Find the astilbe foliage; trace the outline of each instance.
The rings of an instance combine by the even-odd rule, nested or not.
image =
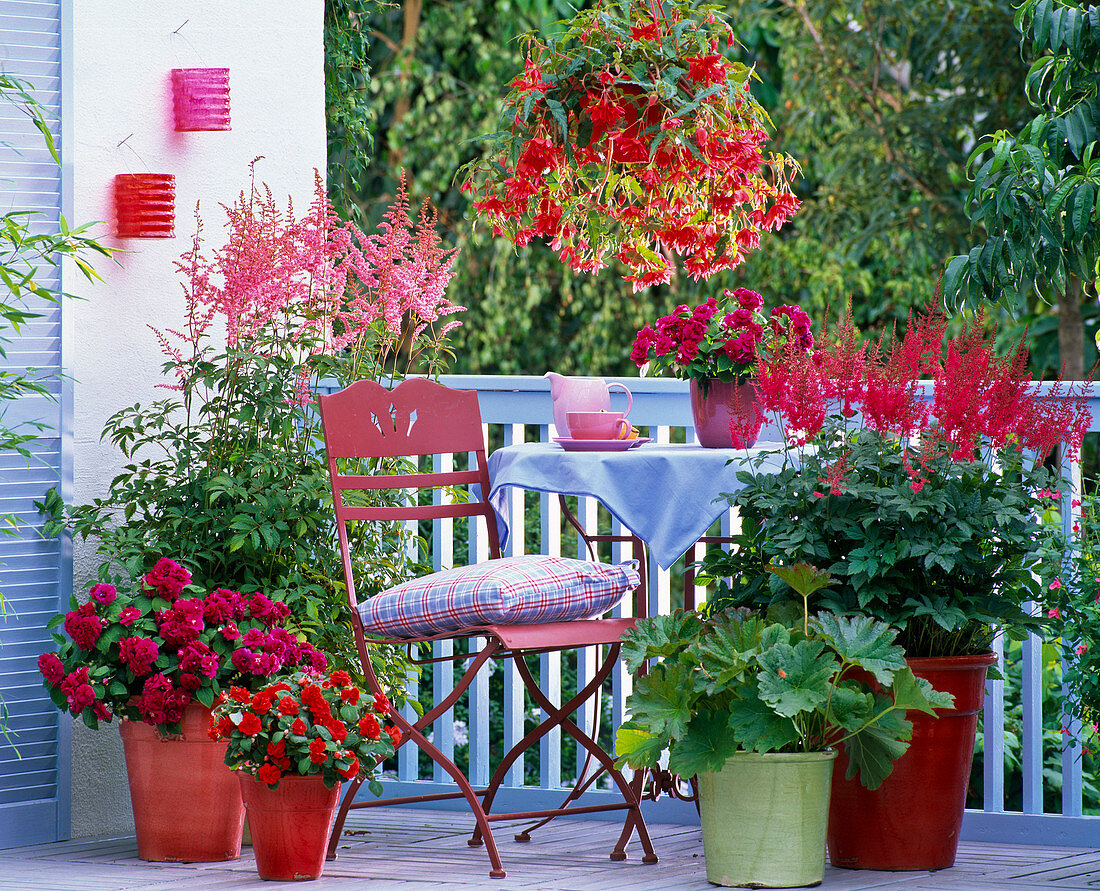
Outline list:
[[[836,583],[815,595],[818,608],[875,616],[898,626],[908,655],[959,655],[986,650],[996,627],[1016,636],[1037,625],[1023,605],[1042,598],[1039,582],[1059,544],[1060,530],[1038,521],[1051,491],[1059,488],[1043,461],[1055,446],[1067,455],[1077,455],[1090,420],[1081,383],[1036,383],[1027,372],[1026,349],[1022,340],[1002,356],[979,314],[957,336],[944,340],[945,320],[938,312],[911,315],[904,336],[862,343],[849,315],[821,337],[811,357],[786,347],[775,351],[759,364],[759,385],[765,410],[784,428],[788,461],[778,474],[744,472],[738,477],[745,487],[729,498],[743,514],[743,531],[735,551],[707,556],[705,575],[737,581],[721,588],[717,600],[736,605],[766,605],[782,594],[763,570],[768,563],[809,563],[829,572]]]
[[[759,243],[761,234],[779,229],[799,208],[789,183],[799,169],[788,155],[766,153],[768,115],[750,94],[751,70],[722,54],[737,41],[721,9],[675,0],[663,3],[627,0],[577,12],[559,38],[527,35],[525,68],[504,100],[502,129],[493,136],[493,153],[468,167],[463,188],[472,193],[472,207],[519,247],[541,236],[574,271],[596,273],[615,258],[625,265],[634,290],[670,281],[674,270],[673,254],[683,257],[684,270],[696,280],[736,267]]]

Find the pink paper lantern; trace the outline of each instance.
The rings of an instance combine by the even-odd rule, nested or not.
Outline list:
[[[170,174],[120,174],[115,177],[114,186],[117,236],[124,238],[165,238],[174,236],[174,218],[175,176]]]
[[[229,68],[197,68],[193,69],[175,69],[171,70],[174,105],[175,131],[207,131],[230,130]]]

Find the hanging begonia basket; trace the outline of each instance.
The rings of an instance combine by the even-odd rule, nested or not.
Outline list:
[[[761,233],[781,227],[799,208],[789,184],[800,168],[788,155],[764,152],[770,120],[748,89],[753,69],[724,55],[737,41],[722,8],[678,0],[607,0],[563,23],[557,37],[526,36],[525,71],[513,80],[502,109],[506,127],[491,136],[491,152],[466,168],[463,188],[472,194],[472,207],[518,247],[542,236],[575,271],[595,273],[616,258],[626,266],[634,290],[672,280],[674,254],[681,255],[685,271],[697,280],[736,266],[758,245]]]

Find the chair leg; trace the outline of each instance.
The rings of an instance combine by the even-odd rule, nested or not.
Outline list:
[[[396,712],[392,717],[396,725],[400,727],[404,735],[413,740],[421,750],[425,752],[448,773],[464,795],[476,821],[477,832],[483,837],[486,851],[492,866],[489,876],[493,878],[502,878],[506,876],[486,813],[477,794],[462,771],[413,725]]]
[[[640,810],[640,797],[641,785],[627,781],[612,759],[599,743],[581,730],[568,716],[600,686],[618,659],[620,645],[616,643],[610,646],[603,666],[590,683],[575,697],[557,710],[542,691],[524,662],[518,669],[530,694],[537,704],[548,713],[548,720],[539,726],[549,729],[558,723],[606,769],[618,787],[627,806],[628,816],[624,823],[624,829],[610,856],[615,861],[626,859],[625,847],[635,829],[643,849],[643,863],[657,863],[658,858],[654,850]]]
[[[560,707],[554,706],[541,690],[521,655],[513,653],[513,659],[525,686],[538,706],[547,712],[547,718],[534,730],[513,747],[499,765],[486,791],[482,805],[487,814],[491,809],[493,800],[508,770],[518,757],[556,726],[561,726],[600,763],[602,769],[607,770],[618,787],[628,813],[623,833],[610,856],[612,860],[625,860],[625,846],[635,829],[643,848],[643,863],[655,863],[657,859],[640,810],[638,792],[614,765],[614,761],[595,740],[577,726],[568,716],[602,686],[618,659],[619,647],[617,643],[610,646],[605,660],[588,684],[571,699]],[[558,809],[560,815],[566,813],[568,805],[576,796],[570,794]],[[479,834],[476,828],[469,844],[479,844]],[[552,816],[538,825],[545,825]]]
[[[465,775],[452,760],[426,738],[422,730],[447,711],[469,687],[484,664],[501,650],[500,644],[494,641],[486,645],[471,661],[469,666],[446,699],[437,704],[414,724],[410,722],[394,707],[390,707],[388,717],[402,732],[401,738],[395,745],[396,750],[411,740],[449,774],[466,800],[475,819],[476,831],[480,836],[484,836],[486,851],[491,863],[490,878],[505,878],[506,874],[486,814],[479,797]],[[384,692],[378,682],[368,658],[363,658],[365,678],[372,693]],[[351,798],[347,796],[341,809],[343,813],[339,824],[342,829],[342,819],[351,805]],[[334,850],[334,842],[330,841],[330,849]]]
[[[592,760],[590,751],[586,757],[585,764],[576,783],[559,806],[558,810],[565,811],[573,801],[579,800],[583,795],[606,771],[602,766],[589,776],[589,770]],[[530,842],[531,834],[552,821],[558,815],[555,814],[544,818],[538,822],[515,834],[514,840],[518,842]]]
[[[590,697],[603,683],[609,675],[613,665],[613,660],[606,660],[589,683],[560,709],[551,705],[547,710],[550,714],[549,718],[520,740],[504,756],[495,771],[487,787],[483,800],[483,805],[487,814],[491,809],[493,801],[508,771],[518,758],[569,714]],[[521,654],[513,653],[512,657],[525,686],[540,705],[548,702],[534,681]],[[470,844],[477,844],[476,832]],[[585,748],[590,750],[586,743]]]

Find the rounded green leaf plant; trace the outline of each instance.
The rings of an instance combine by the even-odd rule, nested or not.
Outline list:
[[[872,789],[879,786],[908,747],[913,726],[904,713],[911,708],[930,714],[953,703],[953,698],[914,676],[895,640],[896,630],[881,621],[861,616],[842,617],[828,612],[810,616],[807,607],[809,595],[830,582],[828,574],[807,564],[769,568],[798,592],[803,604],[772,609],[765,615],[735,608],[706,615],[689,610],[643,619],[624,636],[623,655],[630,670],[637,671],[651,659],[660,659],[636,680],[626,704],[631,718],[622,724],[615,739],[618,757],[633,767],[656,767],[667,750],[669,771],[684,776],[719,770],[735,752],[814,752],[841,745],[849,759],[848,774]]]

